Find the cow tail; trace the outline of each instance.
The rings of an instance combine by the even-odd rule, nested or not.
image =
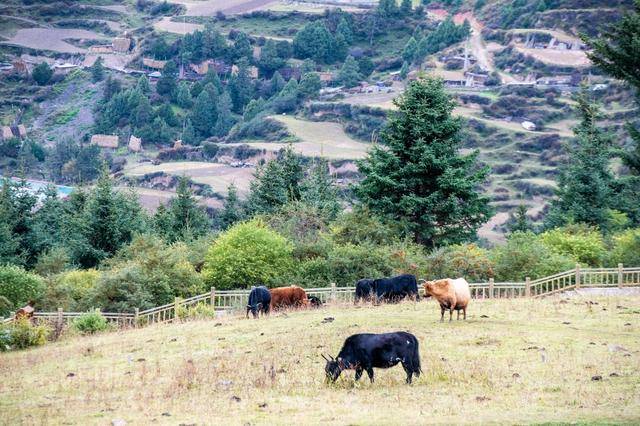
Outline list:
[[[419,344],[418,340],[414,336],[414,350],[412,356],[412,362],[414,371],[413,371],[415,375],[419,377],[422,371],[421,368],[419,352]]]

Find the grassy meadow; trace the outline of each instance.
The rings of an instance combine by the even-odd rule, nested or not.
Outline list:
[[[640,326],[640,298],[605,297],[588,299],[500,300],[471,301],[467,321],[439,323],[439,309],[433,300],[376,307],[330,306],[318,310],[282,313],[258,321],[234,316],[109,333],[88,337],[69,337],[33,350],[0,354],[0,424],[109,424],[119,418],[131,424],[382,424],[587,422],[639,423],[640,419]],[[345,372],[334,386],[324,383],[322,352],[336,356],[345,337],[358,332],[381,332],[407,329],[419,339],[423,374],[412,386],[404,383],[405,374],[400,365],[388,370],[375,369],[376,383],[370,384],[366,376],[354,384],[353,372]]]

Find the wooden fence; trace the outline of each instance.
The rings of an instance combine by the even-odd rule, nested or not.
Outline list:
[[[593,287],[621,287],[640,286],[640,267],[625,268],[620,263],[617,268],[582,268],[577,264],[575,269],[531,281],[527,276],[524,282],[503,282],[497,283],[491,278],[488,282],[470,283],[471,297],[477,299],[533,297],[538,298],[569,290]],[[204,308],[210,311],[232,311],[245,309],[250,290],[216,290],[213,286],[210,292],[185,299],[176,298],[172,303],[141,311],[137,309],[132,313],[114,313],[102,312],[103,316],[110,322],[120,327],[133,327],[173,321],[183,313],[187,316],[190,309]],[[355,286],[337,287],[333,282],[330,287],[304,289],[308,295],[317,297],[324,303],[353,303]],[[84,313],[64,312],[59,308],[57,312],[35,312],[36,321],[53,323],[60,327]],[[11,322],[13,318],[0,320],[1,323]]]

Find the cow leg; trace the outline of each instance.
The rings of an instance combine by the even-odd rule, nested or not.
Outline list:
[[[403,359],[402,364],[404,369],[407,375],[406,382],[407,384],[411,384],[412,382],[413,369],[411,364],[406,362]]]
[[[363,373],[363,369],[361,368],[357,368],[355,374],[355,381],[358,381],[361,377]]]
[[[444,305],[439,306],[441,307],[441,322],[445,321],[444,320],[444,315],[445,309]]]
[[[463,308],[463,319],[466,320],[466,308],[467,307]]]
[[[451,308],[449,309],[450,315],[450,323],[452,320],[453,308]]]
[[[373,383],[374,381],[374,375],[373,368],[371,367],[367,367],[366,369],[369,379],[370,377],[370,382]]]
[[[457,313],[457,320],[461,319],[460,318],[460,311],[458,308]]]

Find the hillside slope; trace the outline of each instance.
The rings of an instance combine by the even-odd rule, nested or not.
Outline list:
[[[592,304],[576,299],[514,300],[472,301],[467,322],[440,323],[438,306],[432,301],[375,307],[333,307],[314,311],[280,314],[258,321],[230,317],[63,340],[35,350],[0,355],[0,423],[109,424],[118,418],[134,424],[213,424],[406,424],[480,422],[523,423],[534,421],[634,422],[640,419],[638,357],[640,343],[637,339],[640,299],[599,298]],[[336,355],[345,337],[356,332],[379,332],[408,329],[419,338],[423,375],[410,386],[405,385],[402,367],[376,371],[376,382],[370,385],[366,379],[354,386],[352,371],[344,374],[335,386],[325,384],[321,353]]]

